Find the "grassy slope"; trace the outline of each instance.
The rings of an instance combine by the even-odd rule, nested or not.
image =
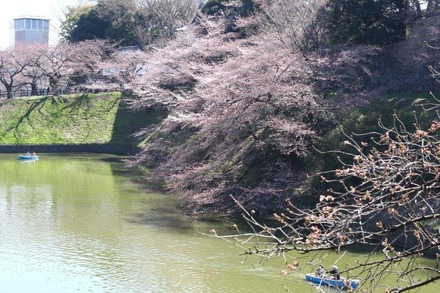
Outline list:
[[[76,144],[103,144],[135,146],[140,142],[131,134],[153,122],[158,113],[150,112],[131,112],[125,107],[120,93],[103,93],[101,94],[91,94],[57,97],[36,97],[6,100],[0,104],[0,145],[7,145]]]

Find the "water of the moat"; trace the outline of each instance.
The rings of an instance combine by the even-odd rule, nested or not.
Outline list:
[[[281,271],[286,268],[282,259],[261,263],[257,258],[240,258],[241,249],[224,241],[202,235],[199,231],[208,233],[211,229],[222,230],[233,225],[230,221],[205,222],[186,216],[182,211],[177,197],[150,191],[133,180],[116,156],[92,154],[41,154],[38,161],[23,162],[17,159],[18,154],[0,154],[0,292],[57,292],[180,292],[286,292],[286,287],[292,292],[318,292],[304,280],[304,270],[290,273],[283,277]],[[437,292],[434,287],[423,292]],[[349,256],[347,261],[356,256]]]

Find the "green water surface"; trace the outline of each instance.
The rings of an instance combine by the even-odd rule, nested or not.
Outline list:
[[[25,162],[17,160],[18,154],[0,154],[0,292],[212,292],[287,292],[286,287],[292,292],[318,292],[316,288],[306,282],[303,277],[309,268],[282,276],[281,271],[286,268],[281,257],[263,264],[256,258],[243,259],[240,249],[224,241],[202,235],[197,231],[208,232],[212,229],[223,230],[233,225],[228,221],[204,222],[184,215],[177,197],[149,191],[147,187],[135,182],[115,156],[88,154],[40,154],[39,161]],[[435,284],[418,292],[438,292],[439,287]],[[357,256],[346,256],[345,261],[353,261]]]

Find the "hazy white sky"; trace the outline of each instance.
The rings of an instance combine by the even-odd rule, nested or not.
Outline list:
[[[94,2],[96,1],[80,0],[9,0],[7,1],[3,1],[0,10],[0,47],[2,49],[11,45],[10,26],[10,22],[15,18],[22,16],[35,16],[44,17],[50,19],[51,27],[49,38],[52,45],[58,40],[59,19],[64,15],[62,12],[68,6],[75,6]]]

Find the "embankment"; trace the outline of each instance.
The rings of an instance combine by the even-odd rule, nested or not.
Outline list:
[[[54,96],[21,98],[0,101],[0,152],[9,153],[17,153],[26,151],[45,152],[87,152],[125,154],[133,154],[138,150],[140,141],[134,134],[151,123],[155,123],[161,112],[149,109],[134,111],[130,110],[121,93],[102,93],[98,94],[84,94],[58,97]]]

